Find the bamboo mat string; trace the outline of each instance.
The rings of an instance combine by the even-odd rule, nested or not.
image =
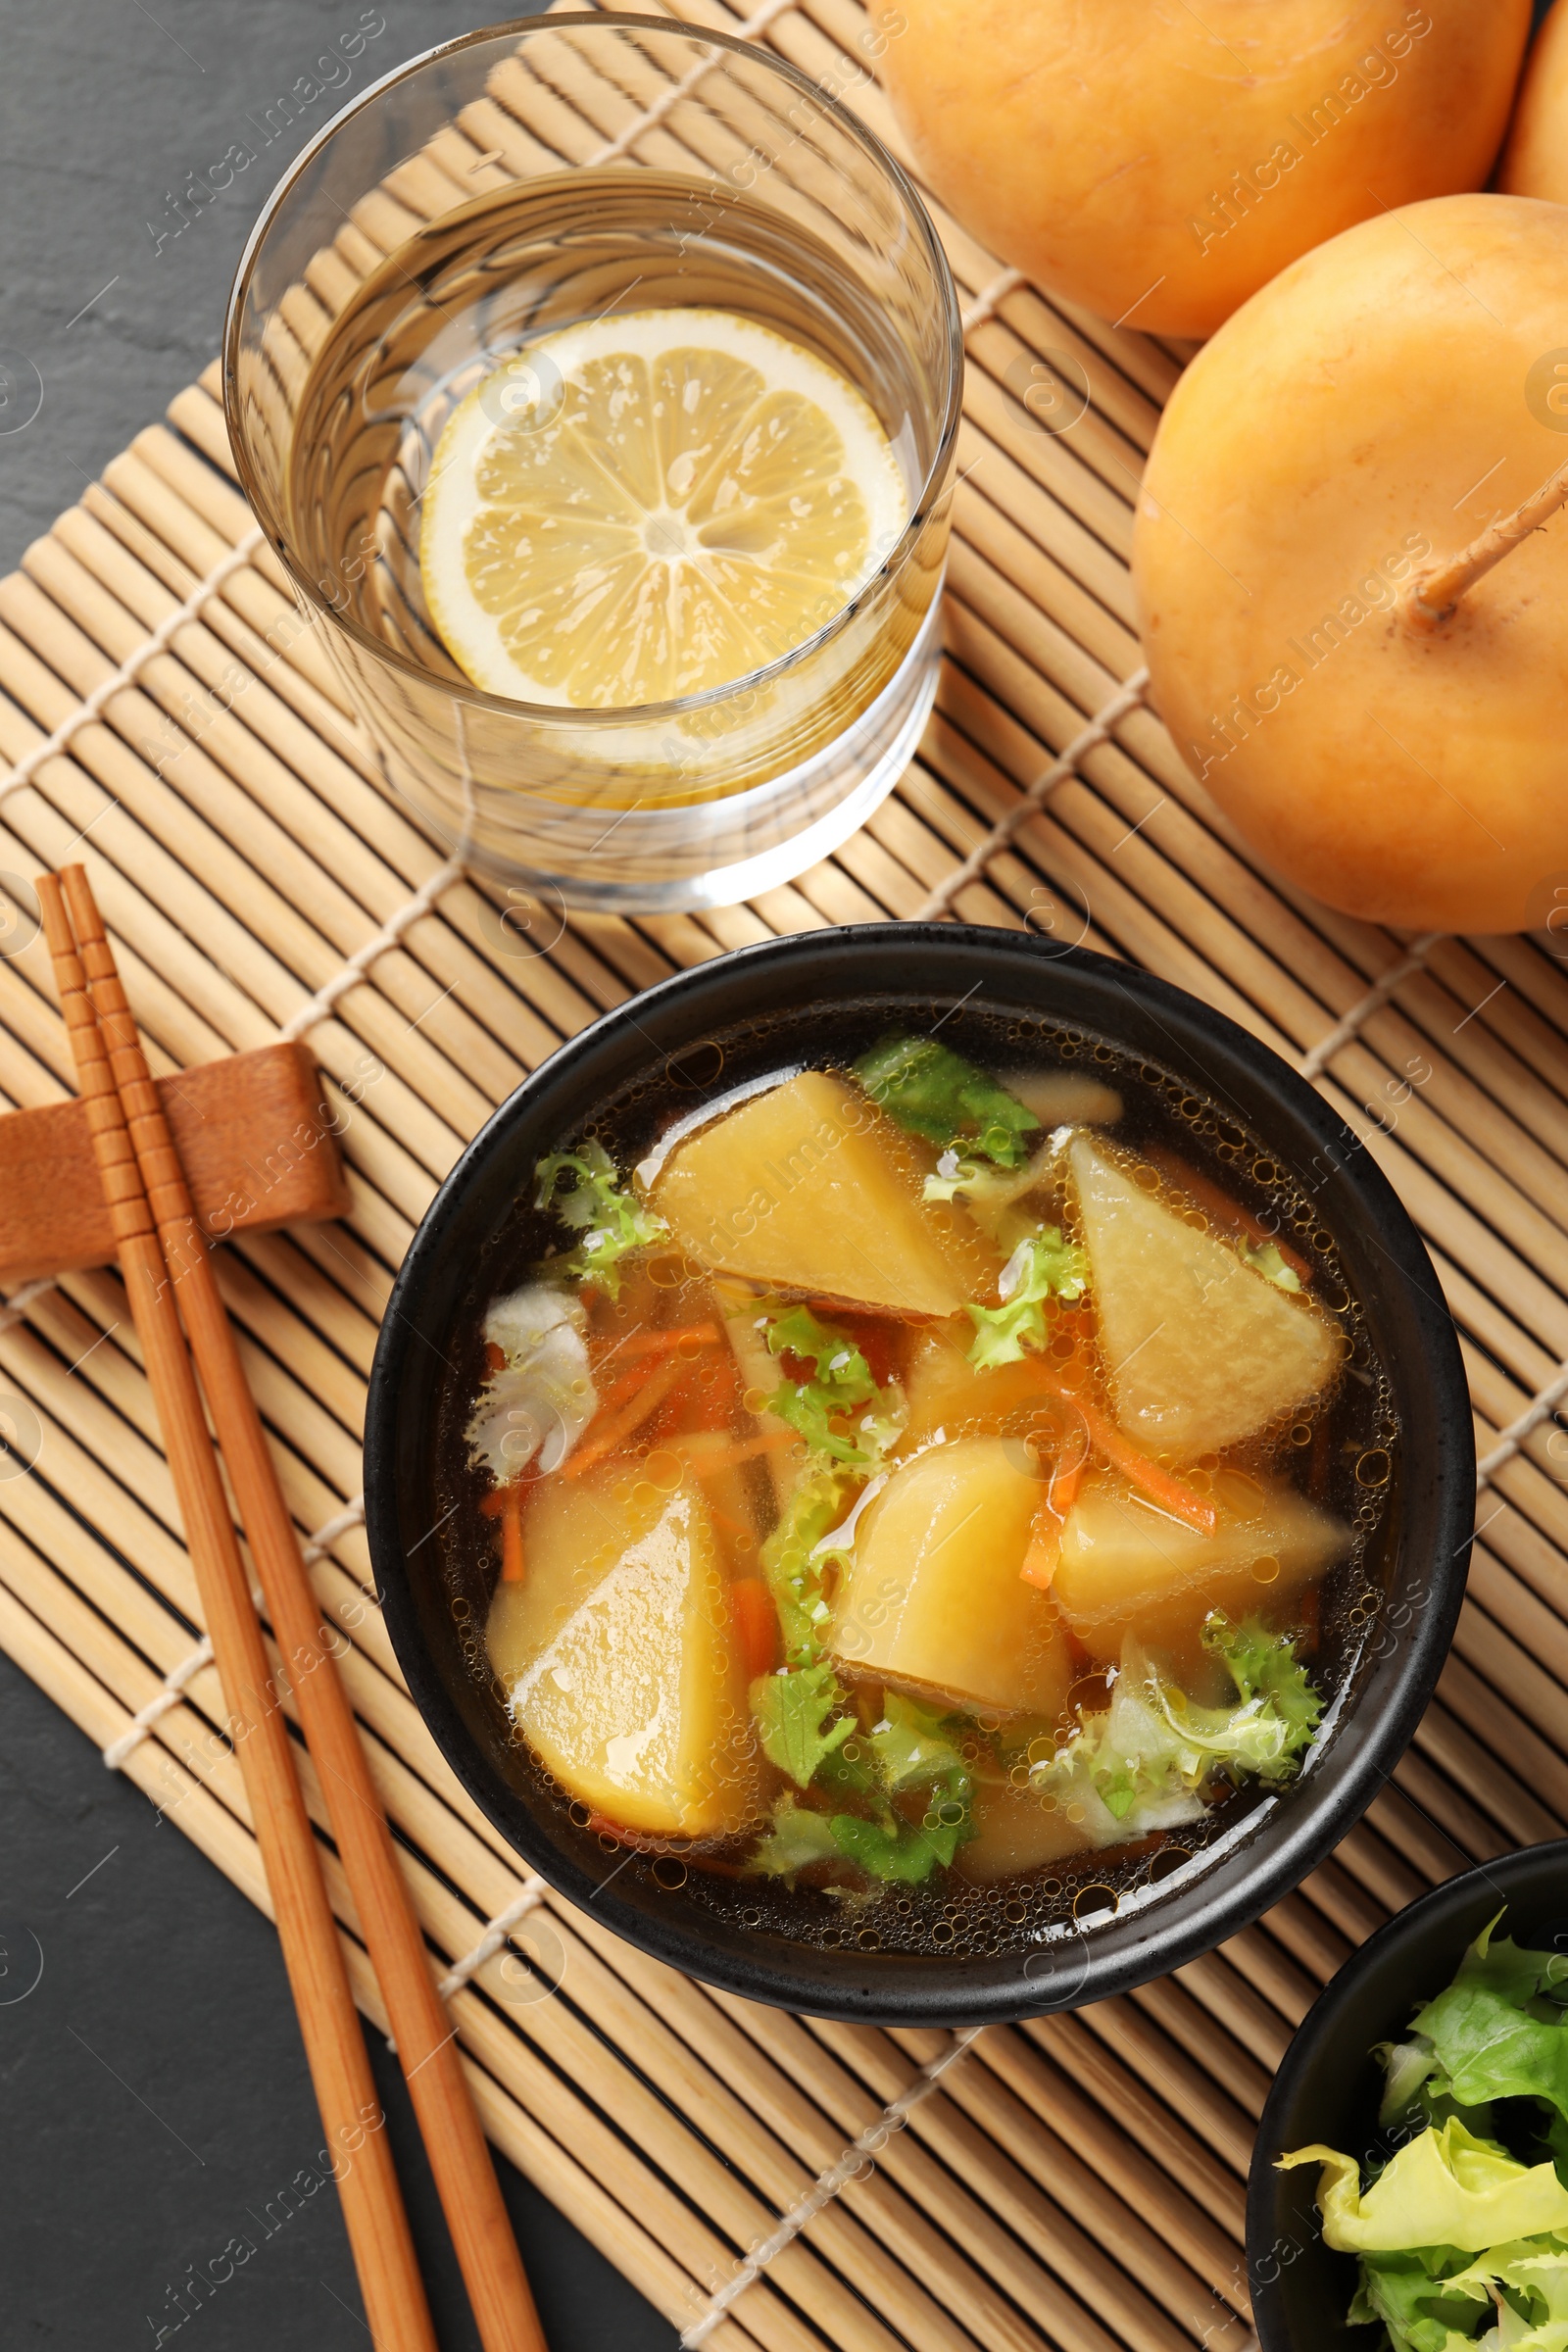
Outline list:
[[[1141,666],[1051,763],[955,870],[933,889],[917,911],[914,920],[935,920],[949,913],[962,891],[984,877],[987,866],[1009,846],[1024,824],[1038,813],[1050,795],[1073,776],[1088,755],[1110,741],[1116,725],[1146,702],[1150,681],[1149,669]]]
[[[24,1322],[32,1303],[55,1287],[55,1277],[44,1276],[29,1282],[17,1291],[0,1308],[0,1333]]]
[[[306,1566],[313,1565],[325,1555],[335,1542],[351,1529],[365,1523],[365,1498],[363,1493],[354,1497],[341,1511],[326,1521],[305,1544],[302,1555]]]
[[[1365,1021],[1391,998],[1404,982],[1423,970],[1432,952],[1446,935],[1436,932],[1420,936],[1411,943],[1404,957],[1378,979],[1298,1065],[1300,1076],[1316,1083],[1338,1053],[1355,1038]]]
[[[466,867],[462,853],[454,853],[405,905],[279,1029],[279,1043],[296,1043],[330,1017],[343,997],[365,979],[371,966],[383,956],[399,946],[409,930],[425,915],[431,912],[444,893],[465,877]]]
[[[166,1674],[156,1694],[133,1716],[123,1732],[102,1749],[102,1761],[111,1770],[120,1771],[139,1744],[179,1701],[188,1685],[203,1668],[213,1662],[214,1652],[210,1638],[204,1635],[195,1647]],[[307,1566],[321,1558],[340,1535],[364,1520],[364,1496],[360,1496],[320,1527],[305,1545],[302,1553]]]
[[[205,1635],[195,1648],[166,1674],[155,1695],[132,1717],[124,1732],[102,1750],[102,1762],[112,1771],[120,1771],[143,1739],[177,1705],[187,1686],[202,1669],[214,1661],[212,1639]]]
[[[1477,1463],[1478,1487],[1484,1487],[1519,1452],[1529,1436],[1551,1417],[1568,1393],[1568,1362],[1564,1362],[1551,1382],[1542,1389],[1523,1413],[1500,1433],[1496,1443]]]
[[[100,717],[112,700],[134,683],[149,662],[168,649],[178,630],[196,618],[231,576],[248,565],[266,541],[260,526],[252,528],[198,583],[186,599],[41,742],[0,779],[0,803],[31,781],[49,760],[67,751],[77,732]]]
[[[515,1928],[543,1902],[548,1892],[547,1882],[534,1875],[525,1882],[516,1899],[489,1921],[481,1937],[471,1950],[456,1960],[437,1987],[442,1999],[450,1999],[506,1944]]]
[[[891,2103],[818,2179],[769,2234],[747,2257],[730,2279],[710,2299],[704,2313],[680,2335],[678,2352],[699,2352],[738,2299],[841,2191],[870,2169],[891,2134],[904,2127],[912,2112],[938,2089],[945,2075],[967,2054],[985,2028],[956,2031],[947,2049],[922,2068],[909,2087]]]
[[[279,1031],[279,1043],[295,1043],[330,1017],[342,998],[365,979],[372,964],[397,947],[417,921],[432,912],[443,895],[466,876],[467,856],[476,818],[475,791],[467,753],[466,712],[461,702],[453,702],[453,716],[463,783],[465,816],[463,832],[451,856],[424,883]]]
[[[993,318],[1001,302],[1013,292],[1026,285],[1028,281],[1019,270],[1010,268],[1002,271],[981,289],[972,303],[960,313],[960,328],[965,337],[974,328]]]
[[[665,121],[682,99],[688,96],[713,68],[711,58],[703,57],[637,117],[628,123],[620,133],[589,158],[587,169],[598,169],[626,155],[641,137]],[[775,20],[797,5],[797,0],[763,0],[763,5],[742,23],[734,26],[732,38],[758,39]]]

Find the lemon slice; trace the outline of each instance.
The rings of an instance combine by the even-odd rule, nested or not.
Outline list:
[[[675,309],[583,322],[547,336],[514,356],[466,397],[445,425],[423,501],[419,561],[428,608],[449,652],[477,686],[502,696],[591,710],[634,707],[688,697],[741,678],[805,643],[858,592],[897,540],[909,512],[902,474],[888,438],[864,398],[814,355],[771,330],[724,310]]]

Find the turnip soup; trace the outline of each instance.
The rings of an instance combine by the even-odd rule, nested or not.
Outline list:
[[[736,1029],[654,1071],[516,1177],[516,1210],[478,1267],[438,1442],[446,1560],[470,1665],[510,1723],[516,1774],[624,1862],[766,1933],[817,1943],[933,1954],[1020,1949],[1043,1924],[1122,1908],[1203,1856],[1302,1772],[1373,1628],[1397,1486],[1398,1444],[1388,1385],[1330,1232],[1264,1145],[1219,1104],[1110,1042],[1014,1014],[866,1002]]]

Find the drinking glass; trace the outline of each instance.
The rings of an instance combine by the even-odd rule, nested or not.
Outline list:
[[[862,824],[913,752],[934,696],[963,357],[955,287],[930,220],[898,163],[840,101],[870,74],[870,56],[841,56],[816,82],[771,52],[672,19],[593,13],[525,20],[450,43],[400,69],[346,107],[304,152],[268,203],[239,267],[226,320],[223,386],[230,438],[245,490],[374,746],[385,779],[435,834],[499,880],[585,907],[626,912],[729,904],[792,878]],[[739,313],[816,354],[870,403],[902,472],[909,519],[854,596],[809,615],[813,632],[731,682],[658,705],[586,709],[510,699],[471,685],[434,628],[417,562],[420,506],[444,421],[467,392],[509,363],[496,392],[515,426],[552,415],[552,363],[529,348],[572,321],[691,306]]]

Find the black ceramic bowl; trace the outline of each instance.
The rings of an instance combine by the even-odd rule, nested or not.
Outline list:
[[[1402,2038],[1415,2009],[1449,1984],[1464,1951],[1491,1920],[1507,1911],[1502,1932],[1527,1948],[1568,1952],[1568,1839],[1503,1856],[1458,1876],[1398,1914],[1340,1970],[1301,2025],[1276,2077],[1260,2122],[1248,2199],[1248,2251],[1255,2327],[1262,2352],[1317,2352],[1342,2341],[1376,2345],[1372,2328],[1347,2329],[1346,2317],[1357,2280],[1354,2257],[1332,2252],[1323,2244],[1316,2203],[1317,2167],[1279,2173],[1276,2159],[1297,2148],[1319,2143],[1367,2159],[1378,2148],[1377,2116],[1383,2088],[1383,2072],[1371,2055],[1375,2044]]]
[[[415,1700],[463,1784],[519,1853],[567,1896],[642,1948],[687,1972],[744,1995],[827,2016],[930,2025],[998,2021],[1100,1998],[1170,1970],[1228,1937],[1297,1883],[1356,1821],[1407,1742],[1437,1679],[1461,1598],[1474,1500],[1469,1410],[1454,1334],[1422,1244],[1383,1175],[1319,1095],[1246,1032],[1191,997],[1125,965],[998,929],[890,925],[832,930],[765,943],[687,971],[610,1013],[559,1051],[493,1117],[448,1177],[415,1240],[390,1299],[371,1380],[366,1442],[367,1525],[390,1632]],[[952,1957],[804,1939],[745,1914],[754,1885],[602,1846],[519,1747],[482,1664],[489,1551],[462,1553],[451,1462],[441,1459],[442,1384],[478,1378],[478,1325],[489,1295],[519,1274],[518,1209],[537,1157],[579,1136],[608,1101],[664,1075],[687,1105],[790,1060],[848,1056],[893,1022],[914,1025],[975,1053],[995,1027],[1075,1034],[1088,1054],[1100,1039],[1158,1070],[1249,1135],[1338,1241],[1341,1264],[1391,1381],[1403,1441],[1379,1555],[1362,1563],[1362,1601],[1336,1633],[1341,1690],[1300,1780],[1275,1795],[1254,1794],[1162,1884],[1143,1883],[1086,1918],[1082,1888],[1060,1918],[998,1934],[991,1949]]]

